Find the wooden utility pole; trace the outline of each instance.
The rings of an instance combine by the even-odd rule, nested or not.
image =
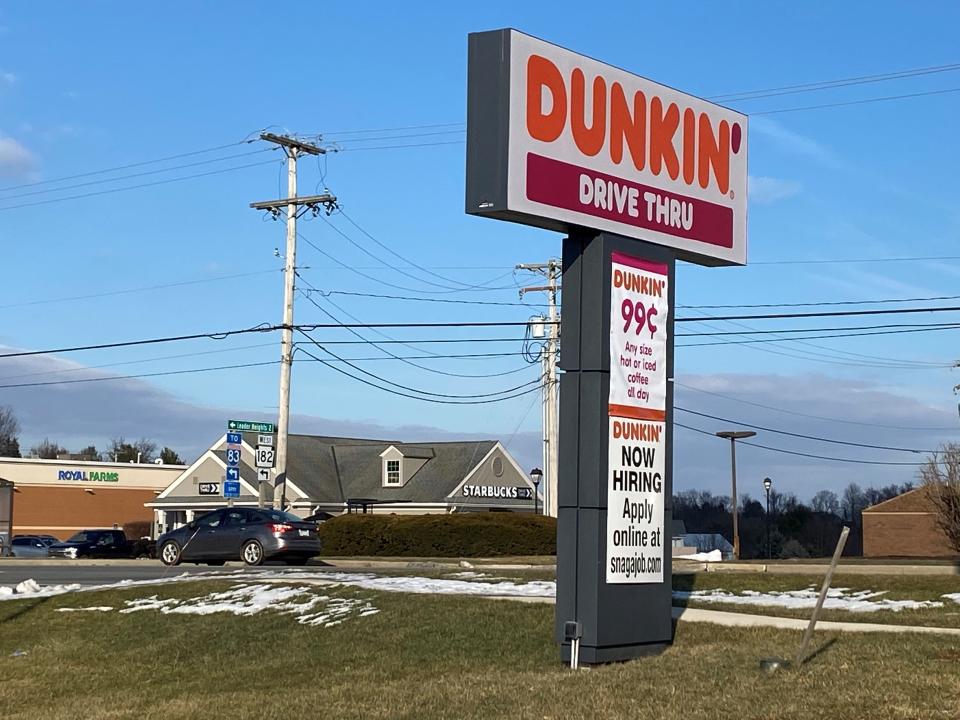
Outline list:
[[[526,292],[546,292],[548,299],[548,320],[546,332],[547,336],[542,356],[543,368],[543,394],[544,398],[543,429],[544,442],[543,455],[543,464],[546,474],[544,481],[544,514],[556,517],[558,512],[557,495],[557,483],[559,463],[559,447],[558,442],[559,426],[558,369],[559,355],[560,329],[558,307],[558,292],[561,288],[559,281],[562,272],[561,261],[552,259],[545,263],[521,264],[516,266],[517,269],[540,273],[546,275],[547,285],[543,286],[527,287],[520,289],[521,299]]]
[[[279,217],[282,208],[286,208],[286,246],[284,282],[284,299],[281,341],[281,350],[275,479],[280,488],[280,494],[274,493],[274,507],[283,510],[286,504],[285,497],[291,378],[293,355],[293,335],[297,229],[296,224],[298,217],[308,209],[316,214],[322,205],[329,214],[335,206],[336,198],[329,194],[297,197],[297,159],[301,154],[314,155],[325,154],[325,150],[317,145],[289,136],[262,132],[260,139],[280,146],[286,154],[288,169],[288,197],[277,200],[251,203],[250,208],[270,211],[274,218]]]

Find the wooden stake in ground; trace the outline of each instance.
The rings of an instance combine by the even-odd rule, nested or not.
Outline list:
[[[849,527],[844,526],[839,539],[829,568],[825,578],[808,626],[804,634],[800,648],[796,657],[795,666],[800,667],[805,657],[809,643],[813,635],[818,616],[823,605],[830,587],[833,575],[846,543],[849,532]]]

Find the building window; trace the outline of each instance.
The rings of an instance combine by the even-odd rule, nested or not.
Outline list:
[[[386,485],[401,485],[400,466],[400,460],[386,460]]]
[[[502,458],[498,456],[493,459],[492,463],[492,467],[494,475],[498,478],[502,477],[504,471]]]

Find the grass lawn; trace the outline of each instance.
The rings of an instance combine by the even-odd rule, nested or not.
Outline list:
[[[230,582],[220,581],[64,595],[53,598],[0,602],[0,702],[5,720],[52,720],[82,718],[229,718],[236,720],[290,717],[451,719],[526,718],[682,718],[688,720],[730,718],[957,718],[960,714],[960,640],[914,636],[817,634],[814,645],[820,652],[799,671],[767,677],[756,669],[759,657],[793,654],[800,633],[681,624],[673,646],[659,657],[573,673],[559,665],[553,638],[553,606],[467,598],[375,593],[350,588],[322,589],[323,594],[368,600],[380,613],[346,620],[335,627],[302,626],[289,616],[266,612],[254,616],[162,614],[153,610],[132,613],[55,613],[57,607],[123,606],[123,601],[151,596],[187,598],[232,587]],[[10,657],[18,648],[28,655]]]
[[[948,593],[960,593],[960,577],[944,576],[907,576],[844,574],[839,568],[830,585],[834,588],[846,588],[852,591],[887,591],[880,597],[895,600],[934,600],[943,602],[943,607],[896,611],[856,612],[841,610],[823,610],[820,617],[825,620],[953,627],[960,627],[960,605],[941,596]],[[800,590],[813,585],[818,592],[823,580],[823,574],[805,575],[782,575],[759,573],[704,573],[673,575],[673,589],[682,591],[719,589],[739,593],[746,590],[769,592]],[[689,604],[689,606],[756,614],[809,618],[811,611],[749,605],[709,603],[692,598],[686,603],[675,600],[674,604]]]

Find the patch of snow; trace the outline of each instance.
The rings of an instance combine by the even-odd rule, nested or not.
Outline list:
[[[312,588],[265,584],[240,585],[225,591],[210,593],[204,596],[182,600],[173,598],[159,599],[157,595],[125,602],[126,608],[119,610],[121,614],[152,610],[167,614],[194,615],[209,615],[219,613],[228,613],[240,616],[251,616],[267,610],[293,616],[299,624],[329,627],[355,615],[362,617],[374,614],[380,611],[364,599],[346,598],[334,598],[316,593]]]
[[[790,609],[811,609],[815,606],[819,593],[813,587],[801,590],[778,592],[762,592],[746,590],[738,594],[719,589],[691,591],[673,591],[673,599],[690,600],[708,603],[717,603],[766,607],[780,607]],[[887,610],[897,612],[907,609],[922,609],[942,607],[944,603],[937,601],[893,600],[883,598],[877,599],[886,592],[865,590],[851,593],[848,588],[832,588],[828,593],[823,608],[849,611],[859,613],[867,613]]]
[[[945,594],[941,597],[951,600],[956,603],[960,604],[960,593],[953,593],[951,594]]]
[[[722,562],[722,555],[721,551],[716,549],[709,552],[702,552],[686,555],[679,556],[675,559],[684,560],[688,560],[698,562]]]
[[[0,586],[0,600],[49,597],[79,590],[82,586],[78,584],[58,585],[42,586],[33,579],[28,579],[23,581],[14,587],[6,586]]]
[[[61,612],[65,613],[70,612],[83,612],[87,611],[96,612],[108,612],[114,609],[110,606],[90,606],[92,607],[72,608],[57,608],[55,612]]]
[[[323,572],[316,574],[317,578],[335,583],[373,590],[419,594],[441,594],[504,597],[554,597],[556,593],[556,583],[552,581],[533,581],[528,583],[470,581],[412,576],[380,576],[370,573]]]

